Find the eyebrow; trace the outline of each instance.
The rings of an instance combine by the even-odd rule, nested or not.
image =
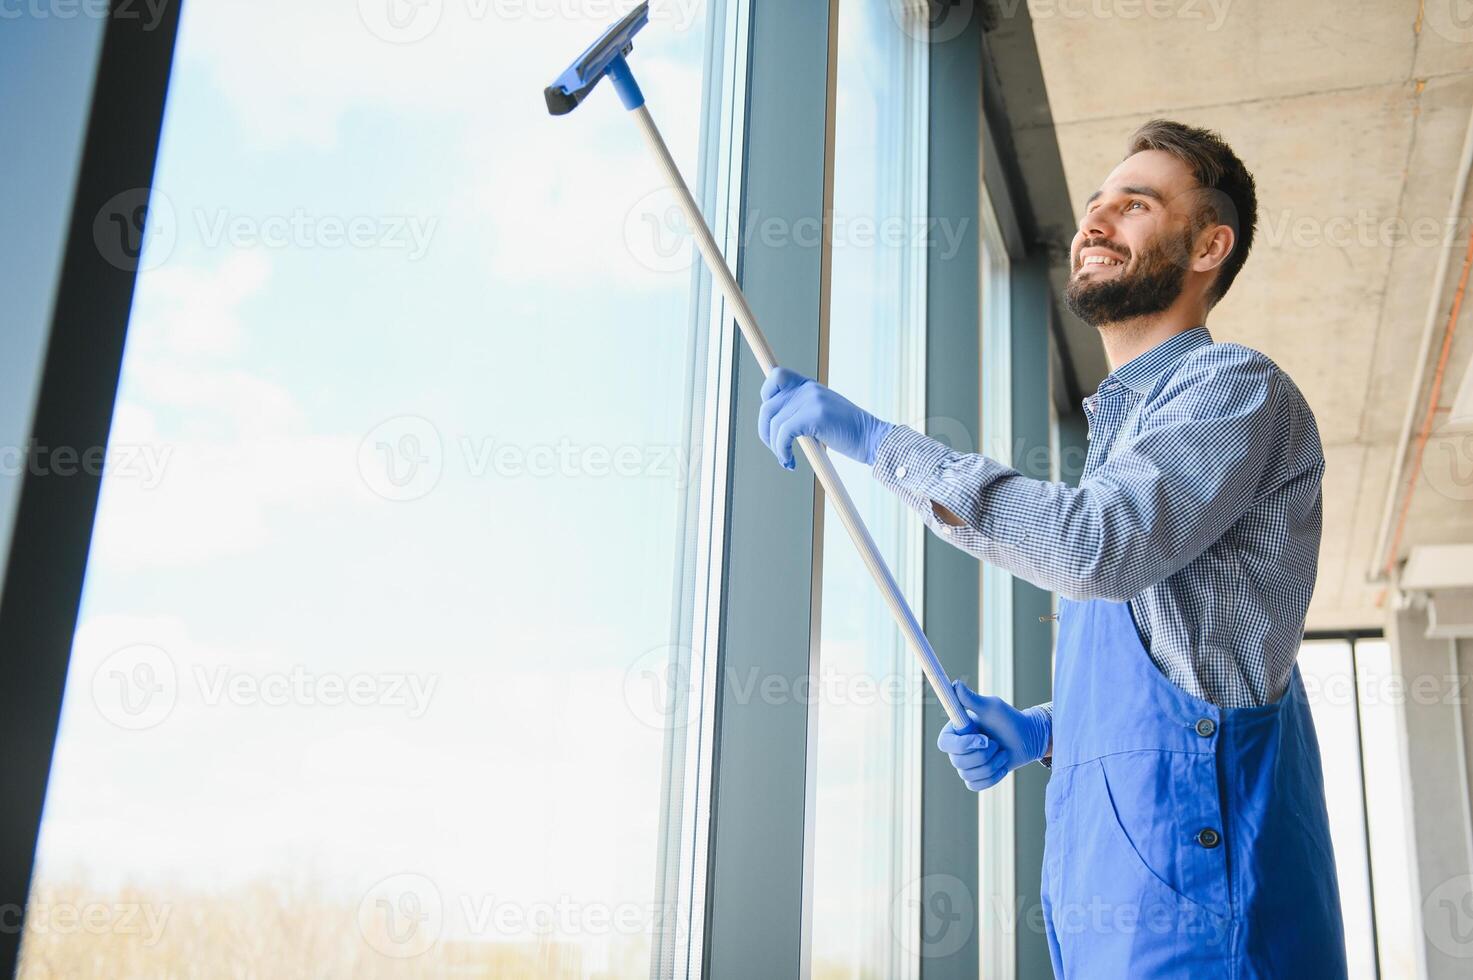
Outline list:
[[[1149,197],[1164,204],[1164,198],[1157,190],[1151,187],[1142,185],[1128,185],[1120,189],[1123,194]],[[1085,202],[1086,207],[1102,195],[1103,189],[1094,192]]]

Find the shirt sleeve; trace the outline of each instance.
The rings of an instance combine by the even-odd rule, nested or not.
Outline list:
[[[1184,567],[1226,532],[1271,487],[1263,486],[1275,448],[1290,437],[1289,382],[1265,356],[1236,345],[1214,344],[1193,353],[1145,398],[1134,434],[1120,441],[1078,487],[1029,478],[987,456],[958,452],[903,425],[893,429],[879,447],[872,474],[898,494],[944,540],[1035,585],[1074,599],[1129,600]],[[961,519],[964,525],[954,527],[934,514],[933,500]]]

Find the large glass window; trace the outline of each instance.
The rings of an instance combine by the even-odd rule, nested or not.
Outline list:
[[[1013,458],[1010,273],[1010,261],[991,199],[983,187],[981,384],[982,432],[980,452],[1009,466]],[[979,690],[1010,699],[1013,686],[1013,582],[1011,574],[985,563],[981,567],[981,646],[978,669]],[[981,795],[979,802],[980,880],[986,908],[1006,907],[1016,893],[1013,854],[1015,780],[1008,778]],[[988,919],[981,953],[985,976],[1009,968],[1011,950],[1005,946],[998,921]]]
[[[706,474],[692,450],[710,433],[701,380],[709,315],[692,316],[692,258],[639,137],[606,84],[571,118],[548,117],[539,90],[617,14],[610,5],[335,3],[194,0],[185,6],[111,443],[134,462],[107,471],[46,805],[22,974],[29,976],[648,976],[659,908],[656,873],[670,700],[652,699],[646,679],[670,660],[671,625],[692,587],[669,576],[693,515],[686,490]],[[657,5],[637,53],[641,80],[679,163],[694,178],[704,98],[702,92],[720,3]]]
[[[1373,790],[1365,794],[1365,819],[1369,850],[1369,878],[1374,884],[1372,897],[1377,939],[1376,950],[1381,976],[1389,978],[1415,975],[1419,943],[1424,939],[1414,922],[1415,892],[1411,876],[1412,857],[1404,712],[1406,689],[1393,664],[1390,645],[1384,638],[1358,638],[1351,643],[1359,696],[1360,738],[1364,783]]]
[[[919,851],[920,671],[836,515],[828,509],[824,521],[818,690],[812,724],[817,725],[811,961],[814,978],[914,976],[918,966],[919,909],[914,900]],[[831,311],[828,338],[828,384],[881,417],[918,425],[924,413],[924,344],[926,51],[924,45],[899,25],[886,4],[845,3],[839,6],[834,165]],[[910,603],[920,609],[922,525],[860,465],[835,456],[836,467]]]
[[[1406,977],[1415,973],[1416,937],[1412,924],[1413,891],[1408,870],[1405,775],[1399,714],[1407,689],[1403,680],[1394,673],[1386,640],[1351,637],[1306,641],[1298,661],[1310,701],[1321,753],[1351,978]]]
[[[1305,642],[1299,662],[1308,693],[1312,693],[1311,708],[1321,753],[1351,974],[1359,978],[1375,976],[1374,935],[1366,826],[1365,790],[1357,696],[1351,643],[1343,640]]]

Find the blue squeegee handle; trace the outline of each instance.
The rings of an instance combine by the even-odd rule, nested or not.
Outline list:
[[[625,109],[630,111],[641,108],[644,104],[644,96],[625,58],[622,54],[611,60],[608,70],[608,75]]]
[[[962,732],[975,731],[975,724],[965,712],[939,659],[895,580],[821,443],[804,435],[797,440],[825,492],[879,588],[891,612],[955,728]],[[609,72],[677,199],[705,262],[732,311],[744,339],[765,374],[771,374],[778,362],[648,111],[624,59],[618,57]],[[634,104],[625,96],[626,90],[631,91]],[[628,79],[624,85],[619,84],[621,75]]]

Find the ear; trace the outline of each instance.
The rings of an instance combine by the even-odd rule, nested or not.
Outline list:
[[[1235,244],[1235,235],[1231,227],[1225,224],[1217,224],[1205,229],[1199,234],[1192,259],[1191,267],[1193,271],[1206,272],[1218,268],[1230,255]]]

